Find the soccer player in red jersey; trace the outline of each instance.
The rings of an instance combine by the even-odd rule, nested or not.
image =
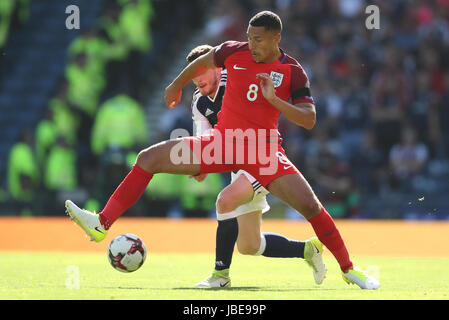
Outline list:
[[[177,106],[181,100],[182,89],[188,82],[212,68],[226,67],[228,71],[227,86],[217,124],[210,135],[173,139],[156,144],[140,152],[133,168],[113,194],[98,216],[78,209],[69,201],[65,202],[68,212],[94,240],[102,239],[110,226],[119,216],[138,200],[155,173],[166,173],[194,175],[217,172],[226,172],[242,169],[249,173],[274,195],[302,214],[310,223],[319,239],[331,252],[339,264],[345,282],[356,284],[363,289],[376,289],[381,285],[377,279],[354,267],[345,244],[332,218],[317,198],[307,181],[285,154],[277,134],[277,122],[281,111],[289,121],[310,130],[314,127],[316,119],[315,105],[310,92],[310,86],[306,73],[298,62],[283,52],[279,45],[281,39],[282,23],[277,15],[269,11],[264,11],[257,14],[250,20],[248,28],[248,42],[227,41],[189,64],[165,90],[165,101],[169,109]],[[248,232],[261,246],[266,243],[260,233],[260,222],[248,215]]]
[[[289,239],[277,233],[261,233],[260,227],[253,225],[253,221],[261,221],[263,213],[267,212],[270,208],[266,200],[267,190],[252,176],[243,170],[231,173],[231,184],[225,187],[218,195],[216,204],[218,224],[216,234],[215,266],[211,275],[205,279],[195,284],[196,287],[217,288],[226,288],[231,286],[231,279],[229,274],[234,248],[236,242],[240,253],[250,255],[262,255],[268,257],[303,258],[312,268],[315,282],[321,285],[327,271],[322,260],[322,244],[316,237],[305,241],[300,241]],[[194,121],[195,135],[200,136],[205,134],[217,124],[217,115],[220,111],[226,87],[227,77],[227,69],[215,68],[209,70],[192,80],[197,88],[194,93],[192,104],[192,117]],[[191,50],[186,59],[189,64],[199,57],[214,49],[210,45],[201,45]],[[202,174],[192,177],[200,182],[204,180],[207,174]],[[261,246],[261,238],[266,242]]]

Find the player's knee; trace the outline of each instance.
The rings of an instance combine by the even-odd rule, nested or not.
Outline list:
[[[321,206],[318,200],[316,199],[310,199],[310,200],[306,202],[301,210],[301,214],[306,218],[309,219],[315,217],[321,210]]]
[[[216,209],[218,213],[225,213],[233,211],[235,208],[235,206],[232,200],[232,197],[231,197],[224,193],[220,193],[217,198],[216,203]]]
[[[157,152],[155,152],[154,148],[150,147],[141,151],[140,151],[137,157],[136,162],[137,165],[148,172],[153,173],[157,173],[158,160],[157,159]]]
[[[238,245],[238,252],[244,255],[254,255],[258,252],[259,248],[259,245],[254,243],[244,243],[246,244],[242,244]]]
[[[238,241],[237,244],[238,252],[244,255],[254,255],[259,251],[260,245],[260,238],[257,242],[257,239],[253,239],[255,240]]]

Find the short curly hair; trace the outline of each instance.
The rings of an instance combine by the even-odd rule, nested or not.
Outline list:
[[[250,19],[249,24],[250,26],[257,27],[265,27],[266,32],[267,31],[273,31],[281,33],[282,29],[282,23],[280,17],[276,14],[270,11],[263,11],[258,13]]]
[[[199,57],[207,53],[211,50],[213,49],[213,47],[209,45],[205,44],[204,45],[200,45],[191,50],[189,54],[187,55],[186,59],[189,64]]]

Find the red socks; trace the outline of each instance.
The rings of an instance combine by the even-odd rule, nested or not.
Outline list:
[[[354,266],[353,265],[350,259],[349,254],[342,238],[332,218],[325,209],[323,206],[321,212],[316,216],[308,220],[311,224],[315,232],[319,239],[332,253],[338,262],[342,271],[345,273]]]
[[[148,173],[137,165],[134,165],[132,169],[110,197],[105,207],[99,214],[100,222],[107,231],[114,222],[140,198],[153,176],[153,174]]]

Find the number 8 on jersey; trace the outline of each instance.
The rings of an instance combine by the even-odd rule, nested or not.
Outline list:
[[[255,101],[257,98],[258,86],[255,84],[250,84],[249,89],[247,93],[247,99],[250,101]]]

